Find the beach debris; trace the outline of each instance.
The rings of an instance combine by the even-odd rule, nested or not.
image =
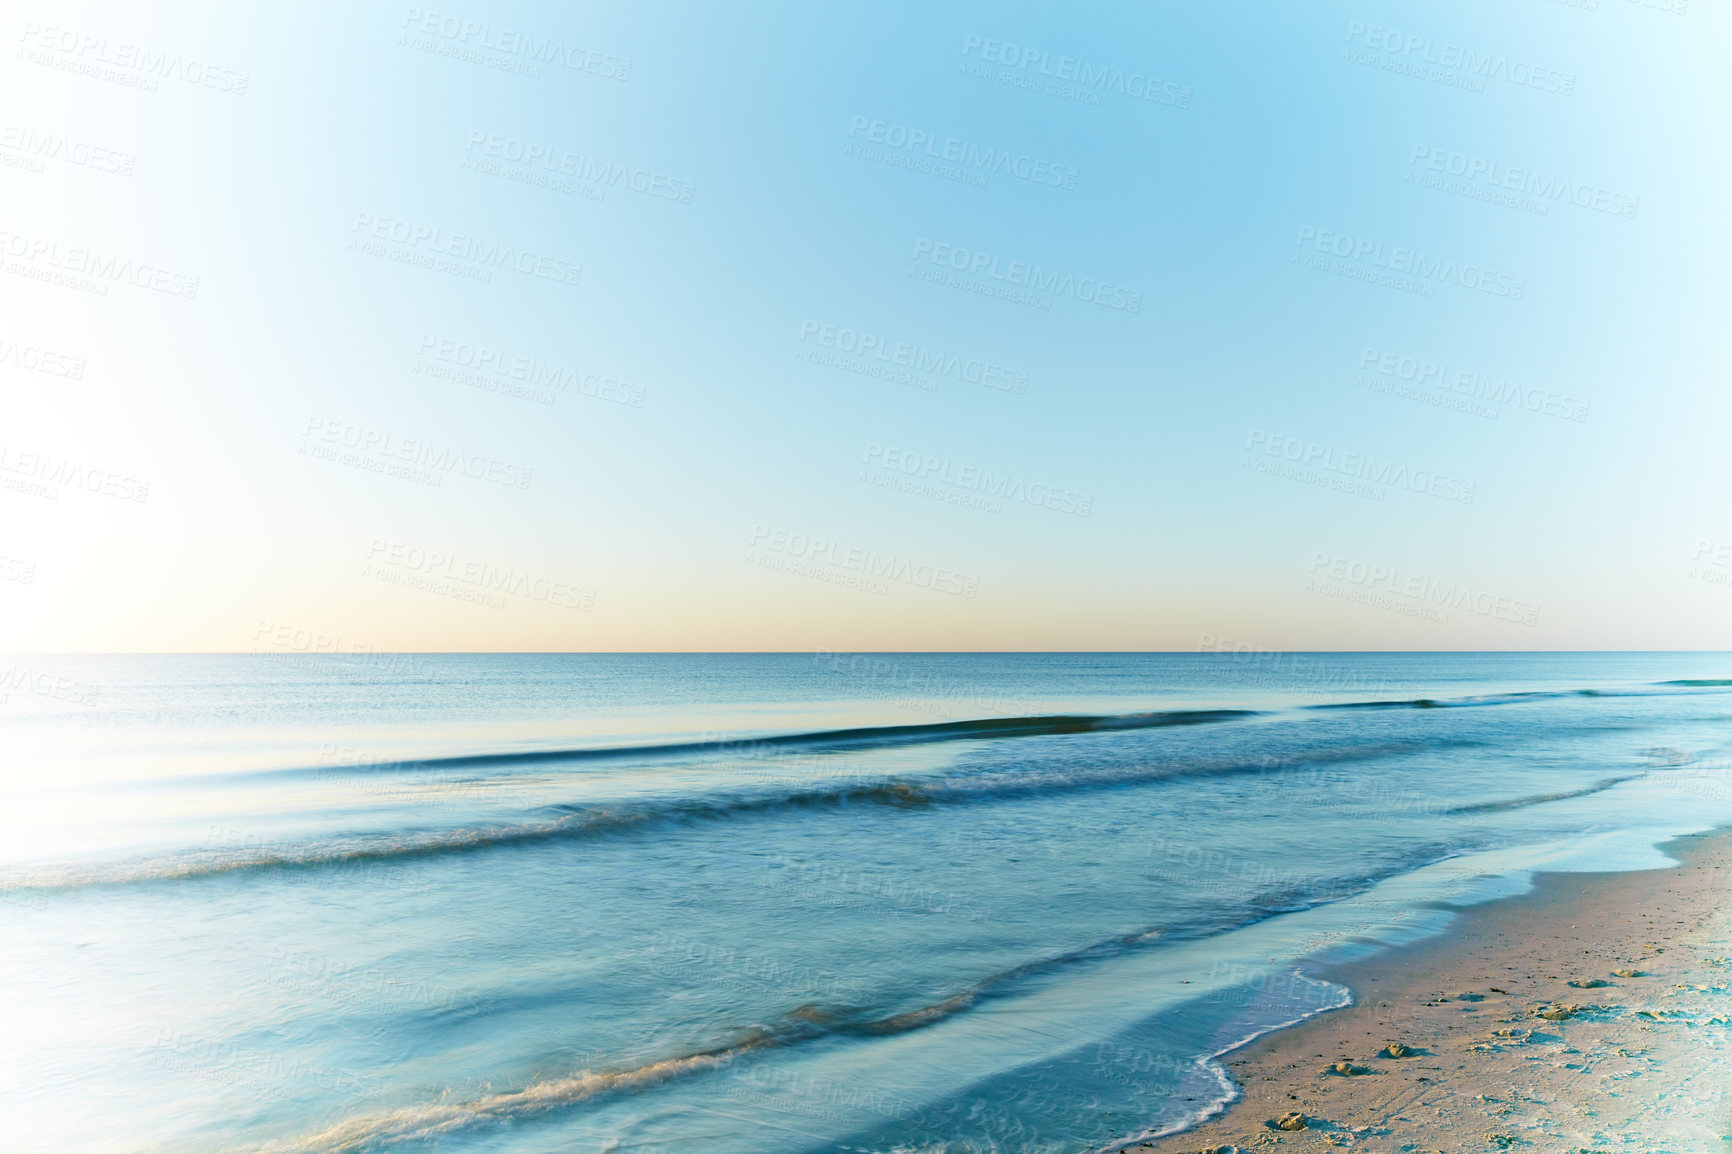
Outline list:
[[[1477,993],[1463,992],[1450,995],[1451,999],[1463,1001],[1476,1002],[1484,1000],[1484,996]]]
[[[1611,984],[1601,979],[1593,978],[1580,978],[1570,980],[1567,984],[1572,987],[1581,988],[1598,988],[1610,985]]]
[[[1536,1005],[1530,1008],[1530,1015],[1553,1021],[1559,1021],[1572,1018],[1586,1007],[1575,1003],[1559,1002],[1557,1003]]]
[[[1501,1149],[1510,1147],[1521,1141],[1517,1136],[1490,1132],[1485,1135],[1486,1140],[1491,1144]]]
[[[1621,969],[1612,972],[1612,976],[1622,978],[1633,978],[1645,976],[1644,972],[1636,969]]]
[[[1203,1148],[1199,1154],[1239,1154],[1239,1148],[1235,1145],[1219,1145]]]
[[[1411,1056],[1415,1051],[1410,1047],[1398,1041],[1392,1041],[1381,1051],[1380,1055],[1395,1059]]]
[[[1274,1120],[1273,1125],[1277,1128],[1287,1131],[1297,1131],[1307,1129],[1309,1119],[1300,1111],[1289,1112]]]
[[[1356,1065],[1349,1059],[1343,1059],[1336,1062],[1324,1070],[1325,1075],[1355,1076],[1366,1075],[1373,1072],[1368,1068]]]
[[[1521,1041],[1525,1040],[1532,1036],[1532,1029],[1511,1026],[1500,1028],[1494,1031],[1495,1035],[1500,1038]]]

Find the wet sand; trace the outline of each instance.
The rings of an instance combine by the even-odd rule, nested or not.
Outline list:
[[[1732,1078],[1732,947],[1732,830],[1675,840],[1665,848],[1680,866],[1635,873],[1542,873],[1530,893],[1466,910],[1438,937],[1313,974],[1351,987],[1357,1004],[1255,1042],[1223,1058],[1244,1095],[1223,1114],[1181,1135],[1125,1148],[1164,1153],[1275,1147],[1298,1152],[1350,1149],[1377,1152],[1524,1150],[1577,1154],[1601,1151],[1690,1152],[1724,1149],[1732,1128],[1727,1086]],[[1281,1118],[1303,1114],[1303,1128],[1282,1129]],[[1392,1057],[1390,1042],[1401,1042],[1411,1052]]]

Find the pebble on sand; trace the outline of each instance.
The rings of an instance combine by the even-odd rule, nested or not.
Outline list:
[[[1569,1020],[1584,1008],[1581,1004],[1560,1002],[1549,1005],[1539,1005],[1531,1008],[1530,1013],[1534,1016],[1553,1021]]]

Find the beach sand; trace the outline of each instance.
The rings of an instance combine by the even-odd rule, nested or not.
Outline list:
[[[1382,1152],[1525,1150],[1552,1152],[1725,1150],[1732,1125],[1726,1085],[1732,1078],[1732,909],[1732,830],[1675,840],[1664,848],[1680,866],[1640,872],[1541,874],[1532,892],[1466,910],[1438,937],[1330,969],[1306,971],[1352,988],[1356,1004],[1259,1040],[1222,1058],[1244,1095],[1224,1113],[1181,1135],[1125,1147],[1131,1151],[1185,1152],[1274,1148],[1299,1153],[1343,1149]],[[1293,1112],[1305,1115],[1304,1129],[1284,1130],[1275,1123]],[[1390,1041],[1412,1048],[1408,1056],[1390,1057]]]

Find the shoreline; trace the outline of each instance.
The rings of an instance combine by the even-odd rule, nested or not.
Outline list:
[[[1223,1111],[1175,1135],[1129,1141],[1116,1149],[1149,1154],[1244,1151],[1274,1146],[1297,1153],[1349,1149],[1386,1154],[1524,1149],[1590,1154],[1613,1150],[1694,1151],[1720,1147],[1732,1128],[1732,1103],[1714,1076],[1721,1057],[1732,1054],[1732,959],[1732,840],[1730,826],[1668,840],[1659,847],[1680,864],[1646,871],[1536,873],[1531,891],[1462,909],[1442,933],[1350,961],[1304,968],[1305,976],[1343,985],[1353,992],[1353,1003],[1258,1037],[1219,1057],[1239,1093]],[[1283,1129],[1277,1121],[1296,1112],[1306,1118],[1303,1128]],[[1400,1042],[1412,1052],[1391,1057],[1390,1042]]]

